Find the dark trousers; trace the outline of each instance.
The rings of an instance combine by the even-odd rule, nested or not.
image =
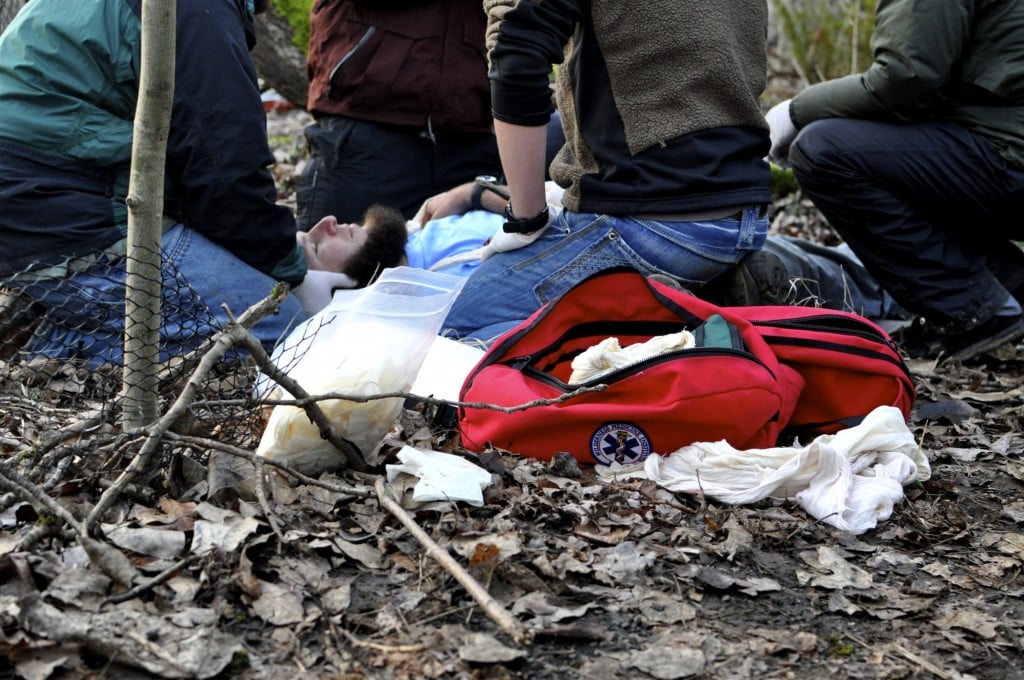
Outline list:
[[[815,121],[800,131],[788,155],[801,188],[889,294],[903,307],[938,323],[957,323],[966,329],[987,319],[1002,306],[1011,290],[1024,291],[1024,255],[1010,240],[1024,240],[1024,171],[1007,163],[985,139],[951,123],[906,124],[838,118]]]
[[[296,194],[299,229],[308,230],[325,215],[334,215],[341,222],[360,223],[367,208],[375,203],[398,209],[410,219],[427,198],[481,175],[501,175],[495,136],[490,133],[473,134],[435,133],[432,138],[427,130],[386,125],[342,117],[322,117],[305,129],[310,157],[297,183]]]

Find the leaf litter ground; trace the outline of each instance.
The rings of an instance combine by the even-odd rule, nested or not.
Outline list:
[[[475,459],[493,473],[483,507],[431,503],[412,510],[415,523],[522,625],[542,631],[528,644],[518,644],[373,493],[375,477],[348,470],[299,483],[269,470],[266,494],[257,493],[251,461],[178,444],[150,484],[131,489],[103,516],[102,536],[148,583],[135,593],[114,569],[96,570],[75,538],[55,530],[15,494],[4,495],[0,592],[4,675],[8,677],[228,677],[519,678],[1024,678],[1024,578],[1024,464],[1021,432],[1024,347],[1001,349],[968,366],[911,362],[919,397],[910,425],[932,465],[932,479],[906,489],[908,498],[876,530],[854,537],[812,520],[793,503],[774,501],[733,508],[702,497],[672,494],[646,481],[605,483],[561,456],[549,465],[496,450]],[[44,417],[7,396],[0,422],[0,450],[6,458],[23,454],[27,443],[76,414],[50,410]],[[95,473],[65,477],[48,492],[73,513],[88,509],[108,482]],[[295,112],[271,118],[286,202],[303,118]],[[390,441],[461,453],[455,438],[428,428],[421,414],[407,410]],[[775,230],[828,241],[831,236],[811,209],[790,199],[776,217]],[[4,392],[24,396],[26,386],[4,383]]]

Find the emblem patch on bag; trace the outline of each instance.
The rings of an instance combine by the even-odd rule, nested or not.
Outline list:
[[[626,465],[642,461],[650,454],[651,448],[649,439],[644,431],[631,423],[607,423],[596,430],[591,439],[591,453],[598,462],[605,465],[609,465],[614,462],[622,465]]]

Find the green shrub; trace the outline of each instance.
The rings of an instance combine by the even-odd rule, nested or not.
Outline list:
[[[780,32],[785,41],[784,50],[791,58],[801,77],[809,84],[863,71],[873,60],[869,43],[873,34],[877,0],[771,0],[777,14]]]
[[[294,32],[291,41],[305,53],[308,51],[309,35],[309,17],[314,0],[271,0],[276,11],[287,19]]]
[[[799,190],[799,186],[791,168],[784,168],[779,166],[774,163],[770,163],[773,200],[778,200],[795,193]]]

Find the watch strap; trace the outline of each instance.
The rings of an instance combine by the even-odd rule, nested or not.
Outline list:
[[[511,202],[508,202],[505,207],[504,214],[506,221],[503,226],[503,231],[507,233],[531,233],[547,226],[550,218],[549,208],[546,205],[543,210],[536,216],[528,218],[517,218],[512,211]]]
[[[470,204],[472,210],[482,210],[483,206],[481,201],[482,195],[486,187],[477,179],[472,187]]]
[[[482,204],[482,196],[484,191],[490,191],[501,197],[506,201],[510,199],[510,194],[505,186],[498,184],[494,178],[481,176],[475,179],[473,188],[471,194],[471,206],[473,210],[481,210],[486,209]]]

